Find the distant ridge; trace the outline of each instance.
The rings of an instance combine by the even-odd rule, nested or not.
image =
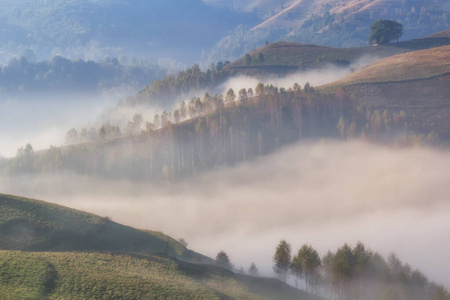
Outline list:
[[[445,46],[450,44],[450,30],[446,30],[427,37],[400,42],[386,45],[342,48],[336,48],[319,45],[289,42],[275,42],[256,49],[249,53],[252,62],[247,62],[245,56],[239,59],[224,67],[231,71],[236,71],[246,73],[273,73],[280,74],[319,68],[327,65],[348,66],[364,57],[369,57],[372,59],[380,59],[403,53]],[[257,59],[259,55],[262,59]]]

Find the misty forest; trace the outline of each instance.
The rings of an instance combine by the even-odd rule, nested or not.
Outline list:
[[[0,299],[175,299],[450,300],[449,222],[450,218],[450,4],[443,0],[342,0],[338,1],[270,0],[224,1],[220,0],[92,1],[4,0],[0,4]]]

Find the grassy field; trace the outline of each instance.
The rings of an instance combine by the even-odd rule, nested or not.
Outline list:
[[[243,275],[236,275],[229,271],[214,266],[190,264],[166,257],[138,254],[80,253],[58,253],[7,251],[0,251],[0,299],[281,299],[319,299],[282,283],[274,279],[250,277]]]
[[[187,270],[179,266],[176,261],[166,258],[156,256],[89,253],[32,253],[9,251],[0,251],[0,258],[1,271],[0,276],[0,299],[7,299],[171,299],[220,299],[220,290],[230,289],[228,296],[243,296],[249,293],[232,278],[232,274],[221,274],[221,270],[198,275],[197,280],[186,275]]]
[[[0,194],[0,249],[7,250],[46,251],[100,251],[123,252],[135,252],[151,254],[165,254],[189,261],[211,261],[207,258],[187,249],[178,242],[163,233],[136,229],[113,222],[109,218],[71,209],[42,201]]]

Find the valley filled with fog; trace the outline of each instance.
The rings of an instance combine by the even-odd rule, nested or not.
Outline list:
[[[445,275],[450,266],[445,259],[450,247],[444,237],[449,235],[450,205],[448,201],[450,175],[448,171],[449,150],[396,148],[356,141],[341,142],[331,141],[319,141],[290,146],[271,156],[237,166],[210,172],[175,185],[155,186],[124,181],[113,181],[70,174],[48,174],[40,177],[27,176],[2,180],[2,192],[41,199],[109,217],[118,222],[136,227],[162,231],[176,238],[181,237],[188,241],[189,248],[213,257],[219,250],[226,250],[236,267],[248,267],[253,260],[265,275],[271,276],[272,258],[276,244],[282,238],[288,240],[296,249],[304,243],[310,243],[324,256],[329,249],[333,251],[345,242],[355,245],[359,241],[386,256],[393,251],[413,267],[421,269],[431,280],[449,285]]]
[[[155,1],[136,3],[130,0],[17,1],[5,0],[0,7],[0,87],[0,258],[5,271],[0,273],[0,298],[8,299],[21,292],[27,299],[108,297],[120,300],[185,295],[187,289],[194,299],[209,299],[207,295],[240,300],[238,290],[250,298],[257,295],[271,299],[319,299],[419,300],[450,300],[450,241],[450,102],[450,51],[449,8],[445,1],[361,1],[231,0]],[[117,272],[95,270],[103,287],[78,274],[79,261],[96,265],[98,259],[117,263]],[[279,267],[278,249],[285,240],[292,246],[293,257],[284,254],[284,267]],[[314,263],[310,254],[299,255],[308,244],[318,251]],[[65,251],[67,262],[49,255]],[[219,254],[226,254],[230,260],[224,264]],[[63,267],[71,259],[72,269]],[[22,278],[35,281],[30,286]]]
[[[152,183],[134,182],[126,179],[114,180],[87,174],[83,176],[69,171],[56,171],[40,174],[27,174],[1,177],[0,186],[3,193],[41,199],[110,218],[117,222],[140,228],[161,231],[175,238],[184,238],[189,244],[189,248],[212,257],[220,250],[226,250],[236,268],[246,268],[254,261],[264,276],[272,276],[272,259],[275,246],[280,239],[287,239],[296,249],[305,243],[313,245],[323,255],[347,242],[354,246],[359,241],[386,256],[393,251],[413,267],[422,270],[431,280],[450,285],[445,275],[450,266],[445,260],[450,246],[443,238],[449,234],[450,205],[446,196],[450,193],[448,165],[450,153],[446,148],[414,148],[383,145],[357,139],[345,141],[322,139],[308,139],[293,145],[285,146],[278,152],[232,166],[216,169],[174,182]],[[51,98],[6,100],[2,102],[1,130],[1,154],[6,157],[13,157],[18,148],[30,142],[36,152],[52,146],[61,147],[68,129],[89,126],[97,128],[108,122],[123,129],[136,112],[142,115],[144,122],[152,120],[154,114],[162,112],[163,108],[145,105],[126,106],[116,104],[127,97],[126,93],[105,93],[100,95],[60,96]],[[231,88],[237,91],[247,87],[254,87],[260,82],[288,88],[297,83],[318,86],[336,81],[373,61],[377,57],[364,57],[350,67],[344,68],[330,66],[321,69],[297,73],[282,77],[257,78],[243,75],[231,78],[210,90],[193,91],[178,98],[177,103],[190,97],[201,97],[206,92],[224,94]]]

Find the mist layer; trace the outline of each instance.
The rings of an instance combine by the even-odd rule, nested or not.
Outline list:
[[[272,257],[279,239],[287,239],[296,251],[303,243],[313,244],[323,256],[329,249],[334,250],[345,242],[353,244],[360,240],[370,248],[385,255],[395,251],[404,261],[421,270],[432,280],[450,286],[448,277],[450,245],[447,239],[450,233],[450,173],[449,169],[450,151],[421,148],[396,149],[360,142],[335,142],[325,141],[292,146],[265,158],[225,169],[214,171],[184,182],[157,187],[63,174],[37,178],[2,179],[2,188],[4,192],[42,199],[110,217],[115,221],[136,227],[162,231],[175,238],[182,237],[187,240],[191,249],[213,257],[221,250],[226,250],[235,266],[247,268],[253,261],[265,275],[271,275]]]

